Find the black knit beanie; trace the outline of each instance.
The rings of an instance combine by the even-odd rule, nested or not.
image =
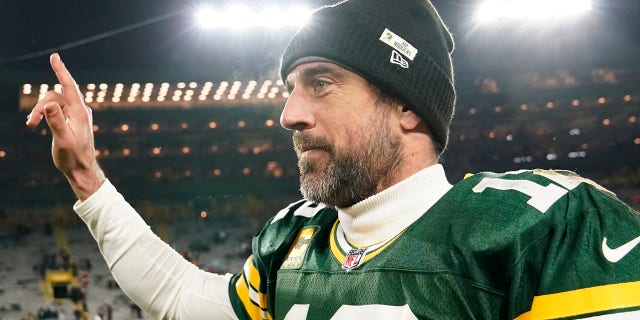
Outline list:
[[[408,108],[418,113],[427,124],[435,139],[440,145],[440,151],[444,150],[448,141],[449,127],[454,111],[456,97],[451,56],[454,46],[452,37],[433,5],[427,0],[348,0],[333,6],[321,8],[313,13],[308,23],[298,31],[289,44],[282,57],[280,72],[282,79],[286,79],[288,73],[300,63],[314,61],[314,59],[332,61],[357,73],[382,90],[396,96],[405,103]]]

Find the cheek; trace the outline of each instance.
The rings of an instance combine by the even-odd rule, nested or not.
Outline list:
[[[344,150],[354,150],[363,148],[366,144],[366,142],[370,139],[373,132],[371,132],[371,127],[357,121],[353,121],[348,125],[344,127],[338,132],[335,133],[339,135],[339,137],[336,137],[336,141],[339,141],[339,145],[335,147]]]
[[[381,125],[380,114],[376,113],[376,108],[371,101],[355,101],[358,103],[347,103],[333,104],[325,107],[324,110],[316,115],[316,125],[322,127],[322,131],[327,133],[335,147],[354,147],[362,145],[363,141],[367,140],[368,136],[373,134],[377,126]]]

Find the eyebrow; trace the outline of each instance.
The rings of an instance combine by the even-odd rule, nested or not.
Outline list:
[[[321,74],[328,74],[333,76],[339,79],[343,79],[343,74],[342,70],[330,65],[320,64],[322,65],[317,65],[305,68],[299,72],[298,76],[301,77],[305,82]],[[289,77],[287,77],[285,85],[288,89],[292,89],[293,86],[292,83],[289,79]]]

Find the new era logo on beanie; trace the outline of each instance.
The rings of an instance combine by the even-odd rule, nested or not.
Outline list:
[[[399,65],[403,68],[409,68],[409,65],[407,61],[395,50],[393,50],[392,53],[390,60],[391,63]]]
[[[296,65],[303,61],[326,60],[334,62],[358,73],[374,85],[398,97],[412,110],[419,114],[427,124],[440,148],[444,150],[448,140],[449,127],[454,111],[456,98],[451,55],[454,47],[451,35],[433,6],[428,0],[347,0],[336,5],[322,8],[314,12],[308,24],[299,30],[289,44],[282,57],[280,73],[283,80]]]

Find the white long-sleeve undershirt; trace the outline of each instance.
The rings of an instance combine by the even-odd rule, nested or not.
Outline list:
[[[231,275],[224,276],[205,272],[189,262],[152,232],[150,228],[117,191],[113,185],[107,180],[96,193],[83,202],[77,202],[73,208],[90,229],[113,276],[125,293],[144,310],[158,319],[238,319],[233,311],[228,294],[228,286]]]
[[[203,271],[187,261],[172,248],[153,233],[150,228],[107,179],[100,189],[83,202],[77,201],[73,209],[87,225],[96,241],[113,276],[125,293],[143,309],[155,318],[162,319],[236,319],[228,293],[228,288],[231,275],[217,275]],[[338,215],[346,237],[354,243],[367,245],[394,237],[415,221],[451,188],[440,165],[435,165],[422,170],[409,178],[349,208],[338,210]]]

